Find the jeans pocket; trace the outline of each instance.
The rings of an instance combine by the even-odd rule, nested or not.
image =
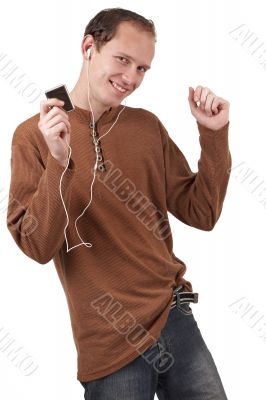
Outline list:
[[[191,303],[182,303],[178,305],[176,305],[177,310],[181,312],[182,314],[187,315],[192,315],[193,312],[189,304]]]

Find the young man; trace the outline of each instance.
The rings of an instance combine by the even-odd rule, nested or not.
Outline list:
[[[184,278],[186,264],[175,256],[167,210],[184,223],[198,229],[209,231],[213,229],[220,215],[228,184],[231,155],[228,147],[229,103],[205,87],[189,88],[189,105],[198,127],[201,150],[198,173],[192,172],[183,154],[170,137],[160,120],[153,113],[140,108],[122,107],[122,101],[140,86],[153,60],[156,38],[153,22],[133,12],[122,9],[109,9],[99,12],[87,25],[81,47],[83,62],[79,79],[70,94],[76,108],[67,115],[58,99],[42,101],[40,112],[19,125],[14,133],[12,147],[10,197],[7,219],[8,228],[17,244],[26,255],[42,265],[53,260],[67,299],[78,358],[77,379],[85,386],[85,399],[123,399],[146,400],[154,398],[155,392],[160,399],[227,399],[214,361],[200,333],[189,303],[198,301],[190,282]]]

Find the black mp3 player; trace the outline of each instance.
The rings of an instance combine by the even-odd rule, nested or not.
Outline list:
[[[64,101],[63,109],[68,112],[74,110],[75,108],[73,103],[71,99],[68,91],[66,85],[60,85],[58,86],[53,88],[49,90],[45,91],[45,96],[46,94],[47,99],[54,98]]]

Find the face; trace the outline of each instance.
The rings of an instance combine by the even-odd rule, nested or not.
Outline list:
[[[113,39],[108,42],[97,52],[94,43],[91,49],[91,58],[86,65],[89,69],[90,97],[97,106],[108,107],[116,107],[128,96],[139,87],[151,65],[155,50],[155,40],[151,33],[138,29],[128,22],[124,22],[119,25],[116,33]]]

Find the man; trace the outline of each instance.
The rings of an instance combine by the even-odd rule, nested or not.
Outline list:
[[[161,122],[153,113],[140,108],[122,107],[122,101],[140,86],[153,60],[156,38],[153,22],[129,10],[117,8],[100,11],[87,25],[81,47],[83,62],[79,79],[70,94],[76,108],[67,115],[58,99],[43,100],[39,113],[25,121],[16,128],[12,143],[10,198],[7,219],[8,228],[17,244],[26,255],[43,265],[53,260],[68,302],[74,339],[78,354],[78,379],[85,388],[85,399],[123,399],[146,400],[154,398],[155,392],[160,399],[227,399],[213,359],[200,333],[189,303],[198,301],[190,283],[183,277],[187,266],[174,255],[172,237],[167,214],[167,210],[186,224],[199,229],[209,231],[213,229],[221,213],[228,183],[231,158],[228,146],[229,104],[206,87],[189,88],[188,98],[191,112],[196,119],[202,151],[197,174],[192,172],[183,154],[172,140]]]

